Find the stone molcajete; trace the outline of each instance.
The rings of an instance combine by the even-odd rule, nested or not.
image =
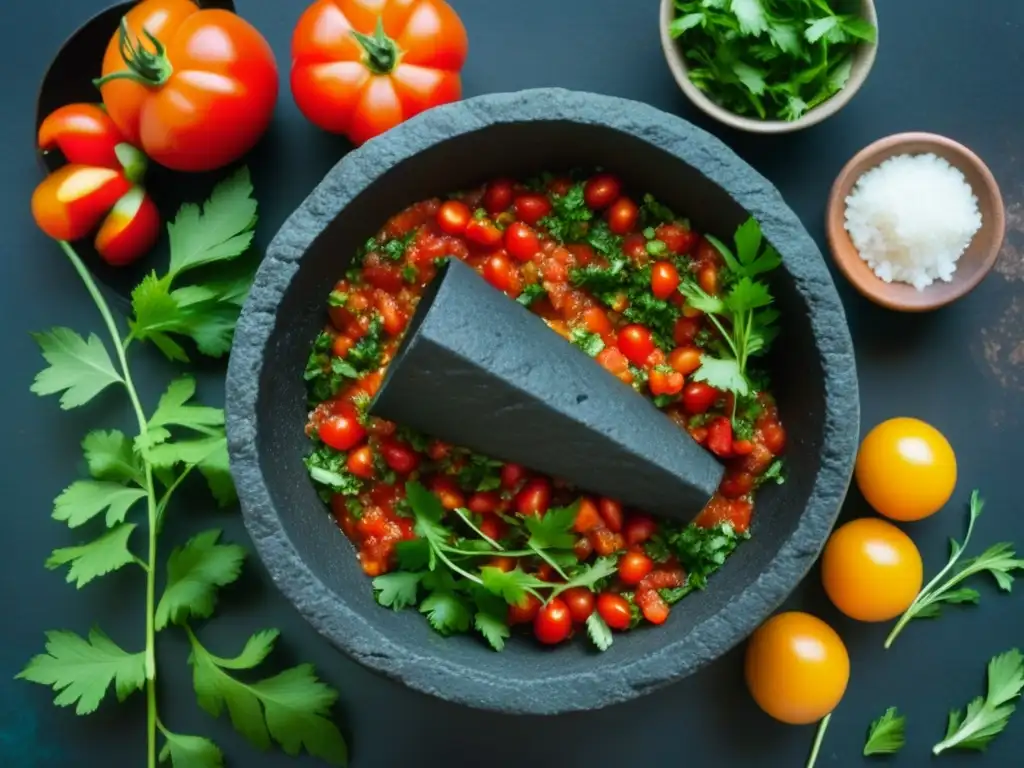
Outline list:
[[[346,156],[287,221],[267,251],[239,325],[228,373],[227,414],[231,460],[249,532],[276,583],[320,632],[358,661],[423,692],[472,706],[517,713],[550,713],[596,708],[629,699],[693,672],[739,643],[782,602],[808,571],[826,541],[848,487],[858,440],[859,402],[852,344],[842,307],[819,250],[774,187],[715,138],[680,119],[635,102],[556,88],[481,97],[430,110]],[[685,599],[665,624],[618,636],[612,648],[600,655],[581,642],[547,650],[524,638],[497,654],[471,635],[442,639],[415,613],[381,609],[353,553],[317,496],[301,460],[311,449],[303,430],[307,413],[303,372],[312,340],[325,323],[325,298],[344,271],[348,257],[394,213],[414,202],[501,176],[524,177],[543,170],[599,167],[619,175],[628,190],[648,192],[690,218],[696,228],[726,240],[750,214],[785,260],[771,286],[782,315],[781,335],[769,359],[774,389],[789,437],[787,483],[761,489],[750,541],[742,545],[706,589]]]
[[[370,409],[370,413],[448,442],[564,480],[593,494],[616,499],[628,506],[688,523],[698,515],[714,494],[724,474],[724,466],[649,402],[635,394],[584,353],[550,330],[539,317],[494,289],[466,263],[450,258],[424,294]]]

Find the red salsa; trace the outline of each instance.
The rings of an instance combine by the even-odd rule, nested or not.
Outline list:
[[[698,588],[749,533],[756,487],[769,480],[780,482],[786,435],[763,378],[746,370],[746,357],[766,350],[771,336],[763,327],[736,338],[739,325],[755,330],[774,321],[766,288],[749,277],[765,269],[747,269],[753,258],[777,259],[770,245],[760,258],[760,231],[752,220],[737,233],[735,254],[647,195],[637,200],[626,195],[616,177],[601,173],[589,177],[548,176],[522,183],[500,178],[479,189],[418,203],[392,217],[362,248],[328,298],[329,323],[316,340],[306,372],[311,408],[306,431],[316,447],[306,464],[341,529],[351,541],[381,603],[397,609],[415,605],[443,635],[476,629],[499,651],[512,625],[529,624],[540,643],[557,644],[583,628],[602,651],[611,641],[611,632],[666,621],[672,604]],[[717,494],[690,527],[655,519],[610,499],[594,497],[523,467],[499,462],[365,413],[423,291],[446,258],[459,258],[477,270],[492,286],[540,316],[552,330],[582,349],[623,383],[623,397],[645,396],[728,468]],[[729,314],[746,295],[751,298],[742,323]]]

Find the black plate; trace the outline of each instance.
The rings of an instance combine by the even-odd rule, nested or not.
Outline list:
[[[853,348],[841,302],[817,246],[772,185],[717,139],[678,118],[631,101],[555,88],[481,97],[427,111],[344,158],[278,232],[259,271],[236,334],[229,367],[226,398],[230,454],[247,525],[262,558],[281,589],[317,629],[356,660],[418,690],[472,706],[517,713],[551,713],[594,708],[626,700],[694,672],[741,641],[789,595],[810,568],[827,539],[849,485],[858,438],[859,404]],[[752,214],[785,261],[772,286],[782,315],[782,334],[770,361],[782,417],[789,434],[787,483],[763,489],[750,541],[742,545],[707,589],[678,604],[666,625],[618,635],[611,650],[599,655],[583,641],[548,650],[530,640],[515,638],[498,654],[473,635],[442,639],[416,611],[392,612],[376,604],[367,578],[308,480],[301,458],[311,450],[303,430],[307,412],[303,371],[313,339],[326,321],[326,298],[353,252],[393,214],[413,202],[502,176],[523,177],[542,170],[597,166],[618,174],[633,193],[649,192],[692,220],[696,228],[730,241],[735,228]]]

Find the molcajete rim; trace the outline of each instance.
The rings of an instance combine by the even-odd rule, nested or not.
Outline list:
[[[346,156],[297,210],[271,243],[239,322],[228,371],[227,418],[231,462],[248,530],[278,587],[320,633],[357,661],[414,689],[469,706],[512,713],[550,714],[601,707],[624,701],[680,679],[720,657],[750,634],[795,588],[813,564],[829,535],[849,486],[859,433],[859,403],[853,347],[841,302],[818,247],[772,185],[714,137],[676,117],[633,101],[560,89],[539,89],[512,94],[488,95],[427,111]],[[767,239],[782,248],[785,269],[804,305],[823,373],[824,415],[822,451],[808,501],[795,526],[751,584],[680,638],[667,635],[655,652],[610,662],[596,655],[589,671],[528,680],[492,673],[478,666],[439,658],[429,646],[415,648],[396,640],[352,608],[345,596],[329,588],[304,560],[286,530],[261,464],[259,429],[261,381],[267,371],[266,348],[279,327],[278,309],[301,268],[302,258],[329,222],[310,231],[309,221],[337,215],[397,165],[437,145],[493,127],[542,122],[568,123],[607,128],[648,144],[692,167],[758,220]]]

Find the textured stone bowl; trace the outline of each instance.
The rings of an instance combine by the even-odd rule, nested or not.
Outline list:
[[[238,327],[226,385],[231,463],[249,532],[278,586],[319,631],[354,659],[415,689],[467,705],[506,712],[546,714],[599,707],[627,700],[696,671],[740,642],[784,600],[810,568],[830,532],[849,483],[858,435],[859,403],[852,345],[841,304],[818,248],[773,187],[718,140],[682,120],[638,103],[592,94],[548,89],[480,97],[426,112],[344,157],[286,223],[268,249]],[[617,636],[612,648],[601,655],[580,641],[549,650],[525,638],[514,638],[500,654],[472,635],[443,639],[414,611],[393,612],[377,605],[351,549],[315,493],[301,460],[311,448],[303,433],[306,411],[303,371],[311,342],[324,323],[326,297],[356,249],[394,213],[410,203],[504,175],[520,177],[540,171],[598,166],[619,174],[634,193],[650,192],[690,218],[696,227],[730,241],[734,229],[752,213],[785,260],[772,285],[783,317],[782,335],[770,362],[782,415],[790,436],[788,481],[763,489],[752,534],[705,590],[676,606],[667,624]]]

